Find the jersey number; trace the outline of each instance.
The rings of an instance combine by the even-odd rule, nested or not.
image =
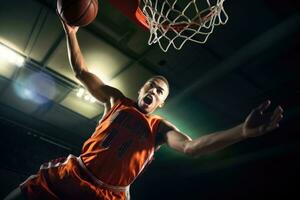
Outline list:
[[[105,139],[103,141],[101,144],[101,146],[105,148],[109,148],[113,140],[118,133],[118,130],[114,129],[112,129]],[[129,147],[131,146],[133,141],[132,140],[128,140],[119,147],[118,150],[117,156],[120,158],[122,158],[124,154],[128,151]]]

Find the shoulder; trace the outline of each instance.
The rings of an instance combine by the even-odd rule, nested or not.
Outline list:
[[[158,131],[162,133],[166,133],[171,130],[174,130],[179,131],[179,129],[173,124],[165,119],[161,119],[160,123],[159,124]]]
[[[120,95],[120,96],[113,98],[110,99],[110,101],[108,101],[103,104],[104,108],[104,114],[102,115],[107,115],[105,114],[109,112],[113,109],[117,107],[122,105],[129,106],[134,103],[134,101],[130,99],[123,95]]]
[[[163,144],[166,143],[167,134],[171,131],[179,131],[179,129],[173,124],[165,119],[161,118],[159,123],[158,125],[156,139],[156,146],[158,147]]]

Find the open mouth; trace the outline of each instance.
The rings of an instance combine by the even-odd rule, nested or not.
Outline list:
[[[148,95],[144,97],[143,100],[145,104],[150,105],[153,101],[153,99],[151,95]]]

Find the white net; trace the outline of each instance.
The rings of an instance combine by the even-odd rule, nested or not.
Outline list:
[[[199,43],[205,43],[208,37],[213,32],[215,25],[225,24],[229,18],[223,7],[224,0],[162,0],[141,0],[142,10],[147,19],[150,31],[150,36],[148,42],[149,45],[156,43],[158,43],[161,49],[165,52],[172,46],[178,50],[188,41]]]

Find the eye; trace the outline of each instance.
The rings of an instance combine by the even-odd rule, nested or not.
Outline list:
[[[164,94],[163,93],[163,91],[159,89],[158,88],[157,93],[160,95]]]

